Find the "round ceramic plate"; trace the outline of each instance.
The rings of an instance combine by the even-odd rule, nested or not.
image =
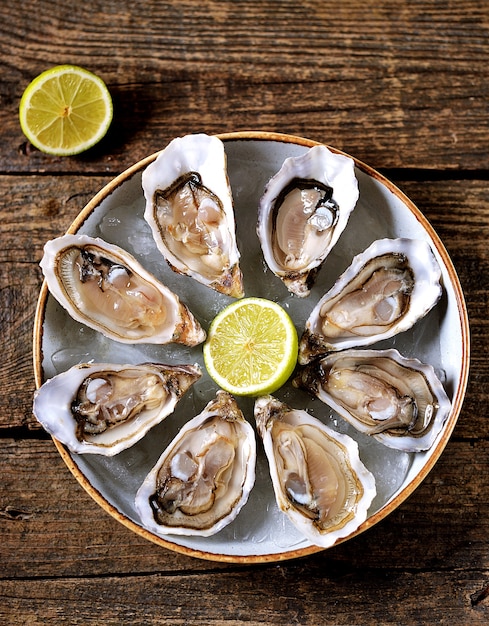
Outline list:
[[[277,172],[286,157],[300,155],[317,142],[291,136],[257,132],[222,134],[228,161],[228,173],[234,197],[237,235],[246,295],[264,297],[277,301],[289,312],[300,336],[312,307],[357,254],[378,238],[409,237],[428,241],[441,265],[444,289],[442,298],[434,309],[410,330],[375,347],[395,347],[406,356],[415,357],[434,366],[452,402],[452,410],[439,437],[429,452],[407,453],[393,450],[353,430],[325,405],[287,384],[274,395],[296,408],[304,408],[336,429],[349,434],[358,441],[361,459],[376,478],[377,494],[369,510],[368,518],[350,538],[378,522],[402,503],[423,480],[445,447],[459,415],[467,381],[469,362],[468,320],[463,296],[455,270],[443,245],[423,215],[403,193],[377,172],[361,162],[355,161],[360,193],[357,205],[342,236],[328,257],[308,298],[301,299],[291,295],[282,284],[265,266],[256,234],[257,206],[267,181]],[[113,457],[73,454],[55,440],[62,458],[84,488],[105,510],[137,533],[167,548],[186,554],[219,561],[248,562],[275,561],[302,556],[320,550],[301,535],[276,506],[265,456],[259,441],[256,482],[248,502],[234,521],[219,533],[208,538],[155,535],[143,527],[134,506],[135,495],[144,478],[181,426],[200,411],[216,393],[216,386],[205,372],[201,346],[194,348],[172,345],[130,346],[114,342],[72,320],[49,294],[45,283],[39,297],[34,336],[34,362],[36,383],[39,387],[45,380],[77,363],[89,361],[124,363],[152,361],[164,363],[200,363],[204,374],[178,406],[176,411],[131,448]],[[172,271],[158,252],[143,216],[145,204],[141,184],[142,170],[158,156],[153,154],[130,168],[101,190],[83,210],[67,232],[99,236],[128,250],[150,271],[179,295],[206,329],[214,317],[231,299]],[[239,398],[239,403],[246,417],[253,423],[253,399]]]

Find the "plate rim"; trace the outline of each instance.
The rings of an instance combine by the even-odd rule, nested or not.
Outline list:
[[[470,363],[470,332],[467,308],[460,281],[456,270],[445,246],[428,220],[408,196],[392,182],[371,166],[343,151],[327,144],[292,134],[255,130],[248,130],[215,134],[221,141],[267,141],[300,145],[308,148],[318,145],[324,145],[333,152],[349,157],[359,169],[382,184],[403,202],[425,230],[436,248],[448,273],[454,293],[461,333],[461,368],[450,411],[441,436],[430,452],[429,458],[415,477],[380,509],[365,521],[351,534],[337,541],[333,547],[353,538],[371,528],[399,507],[421,484],[437,462],[448,442],[460,415],[468,382]],[[106,513],[143,538],[169,550],[191,557],[218,562],[245,564],[280,562],[310,555],[329,548],[313,545],[277,553],[238,555],[209,552],[174,543],[149,531],[122,513],[90,482],[77,465],[66,447],[55,438],[51,436],[61,458],[81,486]],[[101,202],[120,186],[155,160],[162,150],[158,150],[130,166],[102,187],[81,210],[66,231],[67,235],[76,233]],[[33,338],[33,366],[36,390],[43,384],[43,353],[42,346],[44,321],[49,293],[46,280],[43,280],[35,312]]]

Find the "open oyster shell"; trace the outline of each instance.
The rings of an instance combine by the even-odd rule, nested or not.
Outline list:
[[[146,203],[144,217],[150,226],[157,246],[173,270],[190,276],[204,285],[231,296],[240,297],[244,296],[242,276],[239,266],[239,253],[236,240],[233,201],[226,168],[226,157],[223,144],[219,138],[202,134],[195,134],[174,139],[143,172],[142,182]]]
[[[280,278],[291,292],[301,297],[307,296],[319,269],[345,228],[359,196],[358,184],[354,172],[354,161],[349,157],[335,153],[321,145],[310,148],[303,156],[287,158],[280,169],[270,180],[260,201],[257,230],[265,260],[270,270]]]
[[[255,401],[255,417],[269,464],[271,477],[278,507],[286,514],[294,525],[315,545],[329,547],[354,532],[366,519],[369,506],[376,494],[375,479],[360,460],[356,442],[349,436],[335,432],[303,410],[293,409],[271,396],[264,396]]]
[[[49,291],[74,319],[100,332],[110,338],[123,343],[151,343],[162,344],[173,342],[194,346],[204,341],[206,334],[194,316],[172,291],[160,282],[131,255],[120,247],[86,235],[65,235],[46,243],[43,257],[40,264],[47,282]]]
[[[141,486],[136,496],[135,505],[144,527],[157,534],[168,534],[209,536],[218,532],[234,519],[246,502],[255,480],[256,446],[254,431],[251,426],[244,418],[234,398],[225,391],[220,390],[199,415],[187,422],[164,452]]]
[[[409,452],[413,452],[430,449],[442,429],[451,409],[451,404],[442,384],[432,366],[403,356],[395,349],[383,350],[348,350],[331,354],[308,365],[294,378],[294,385],[305,389],[327,404],[359,431],[372,436],[389,447]]]
[[[172,413],[181,397],[202,374],[198,365],[164,365],[153,363],[137,365],[122,365],[103,363],[77,365],[49,379],[35,392],[33,410],[37,419],[48,432],[75,453],[89,453],[112,456],[131,446],[141,439],[150,429]]]
[[[438,302],[442,292],[440,281],[441,270],[428,243],[418,240],[401,238],[376,240],[363,252],[355,257],[350,265],[331,288],[319,301],[310,314],[299,344],[299,364],[305,364],[317,357],[333,351],[369,345],[393,336],[410,328]]]

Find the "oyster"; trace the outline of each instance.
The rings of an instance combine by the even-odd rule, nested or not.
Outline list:
[[[247,500],[255,480],[256,445],[254,432],[251,426],[244,418],[234,398],[225,391],[220,390],[199,415],[190,420],[180,431],[164,452],[137,492],[135,505],[144,527],[157,534],[172,534],[209,536],[218,532],[235,518]]]
[[[137,260],[120,247],[85,235],[65,235],[46,243],[43,257],[40,264],[52,295],[68,312],[74,319],[102,333],[112,339],[126,343],[153,343],[162,344],[173,342],[194,346],[204,341],[206,334],[193,315],[174,293],[143,268]]]
[[[327,404],[358,430],[373,437],[389,447],[409,452],[414,452],[429,449],[441,431],[451,409],[451,404],[441,382],[436,375],[433,367],[418,360],[404,357],[395,349],[383,350],[347,350],[329,355],[306,366],[294,380],[294,385],[307,390]]]
[[[368,508],[376,494],[375,479],[360,460],[356,442],[347,435],[337,433],[303,410],[293,409],[271,396],[264,396],[255,401],[255,414],[258,430],[263,440],[266,455],[268,459],[273,486],[278,507],[288,516],[291,521],[313,544],[328,547],[351,534],[366,520]]]
[[[146,201],[145,219],[150,226],[157,246],[173,270],[190,276],[201,283],[227,295],[241,298],[244,294],[242,276],[239,266],[239,253],[236,240],[233,201],[227,174],[224,146],[220,139],[203,134],[195,134],[174,139],[143,172],[142,184]]]
[[[164,365],[153,363],[137,365],[121,365],[102,363],[77,365],[49,379],[35,392],[33,410],[37,419],[48,432],[75,453],[91,453],[112,456],[133,445],[143,437],[147,431],[173,412],[177,403],[183,395],[202,374],[198,365]]]
[[[280,169],[270,180],[260,201],[257,230],[265,260],[271,271],[280,278],[291,292],[301,297],[307,296],[322,264],[343,231],[356,204],[359,194],[357,181],[354,171],[354,162],[350,157],[332,152],[324,146],[319,145],[311,148],[301,156],[287,158]]]
[[[419,240],[401,238],[376,240],[362,253],[356,256],[349,267],[339,278],[334,285],[319,301],[312,311],[306,323],[299,347],[299,364],[305,364],[317,357],[329,352],[368,345],[409,329],[437,303],[442,293],[440,281],[441,271],[428,243]]]

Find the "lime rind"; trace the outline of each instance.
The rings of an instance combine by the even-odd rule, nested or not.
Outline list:
[[[257,396],[274,392],[285,384],[295,369],[297,361],[298,343],[297,331],[287,312],[279,305],[271,301],[259,298],[247,298],[233,303],[218,314],[211,324],[206,342],[203,348],[204,362],[211,378],[223,389],[237,396]],[[242,349],[242,338],[254,330],[245,325],[253,323],[263,328],[262,345],[267,347],[263,352],[265,360],[260,364],[260,349],[247,357]],[[232,323],[232,318],[241,308],[254,304],[261,315],[253,320],[241,319],[242,325],[236,329]],[[271,318],[277,325],[277,332],[273,332],[266,324]],[[254,381],[252,375],[265,370],[265,377],[256,376]],[[236,350],[229,349],[229,345],[236,340]],[[242,371],[251,376],[245,380],[241,376]],[[260,333],[255,330],[254,339],[258,341]],[[231,337],[235,330],[240,337]],[[271,357],[274,350],[278,358]],[[221,374],[222,369],[226,369],[226,375]],[[221,367],[225,360],[227,366]]]
[[[56,156],[69,156],[79,154],[91,148],[105,136],[113,119],[113,106],[110,94],[103,80],[91,72],[81,67],[72,65],[60,65],[49,69],[37,76],[26,88],[21,98],[19,106],[19,119],[21,128],[28,141],[41,151]],[[65,107],[71,108],[71,114],[65,118],[55,112],[61,111]],[[77,140],[66,144],[67,133]],[[66,84],[67,78],[73,80],[69,90]],[[50,102],[53,107],[48,107],[46,102]]]

